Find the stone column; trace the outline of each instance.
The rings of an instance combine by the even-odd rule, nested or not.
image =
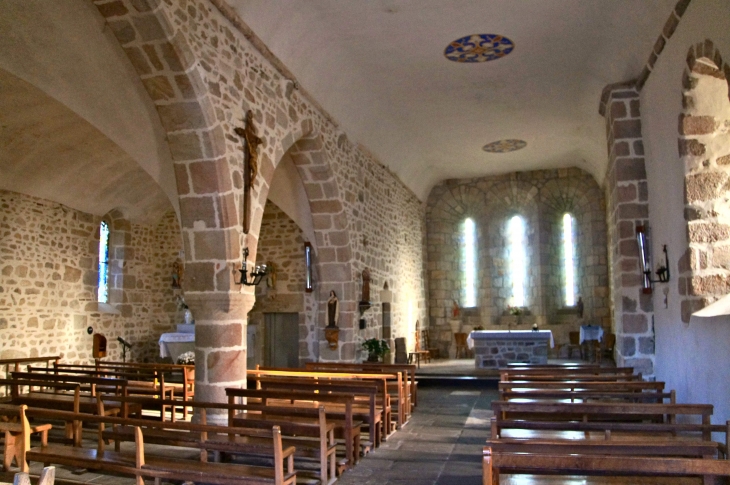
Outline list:
[[[254,295],[235,292],[188,293],[185,299],[195,318],[196,326],[195,356],[196,360],[195,399],[201,401],[226,402],[225,388],[246,386],[246,337],[247,315],[253,306],[255,299]]]
[[[647,225],[649,214],[648,193],[641,126],[639,94],[632,85],[608,86],[604,91],[605,108],[602,113],[606,118],[607,142],[609,161],[605,184],[609,241],[609,262],[614,313],[614,330],[617,336],[615,360],[618,366],[632,366],[646,377],[653,377],[655,360],[652,295],[642,292],[642,277],[635,231],[636,225]]]

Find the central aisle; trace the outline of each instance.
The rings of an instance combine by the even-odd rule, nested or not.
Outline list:
[[[419,404],[407,425],[395,433],[378,449],[370,453],[353,469],[344,474],[338,481],[338,485],[386,485],[390,484],[415,485],[481,485],[481,456],[484,443],[489,435],[490,402],[497,397],[497,390],[458,389],[450,386],[449,388],[419,388],[418,393]]]

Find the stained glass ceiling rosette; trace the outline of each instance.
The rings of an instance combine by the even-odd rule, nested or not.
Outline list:
[[[466,63],[486,62],[499,59],[509,54],[514,48],[514,43],[506,37],[494,34],[474,34],[457,39],[450,43],[444,51],[445,58],[455,62]]]
[[[527,144],[526,141],[517,139],[505,139],[497,141],[489,143],[483,147],[483,151],[490,153],[506,153],[516,151],[526,147]]]

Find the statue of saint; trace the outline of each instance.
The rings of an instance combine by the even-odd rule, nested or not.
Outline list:
[[[369,269],[365,268],[362,273],[362,297],[361,302],[370,302],[370,281],[371,281]]]
[[[173,265],[172,280],[172,288],[178,289],[181,288],[183,278],[183,274],[184,268],[180,261],[175,261]]]
[[[576,304],[576,308],[578,315],[579,318],[583,318],[584,310],[584,304],[582,299],[583,298],[579,296]]]
[[[327,302],[327,327],[330,328],[337,327],[339,319],[339,301],[334,290],[330,291],[330,297]]]
[[[455,318],[459,318],[460,314],[460,308],[456,300],[453,300],[452,311],[452,317]]]

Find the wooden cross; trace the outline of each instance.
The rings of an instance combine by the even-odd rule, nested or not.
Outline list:
[[[251,199],[251,193],[258,171],[258,155],[257,148],[264,141],[256,135],[256,130],[253,124],[253,115],[251,110],[247,110],[246,114],[244,127],[236,127],[234,130],[237,135],[242,138],[244,142],[243,147],[244,154],[243,165],[243,172],[242,225],[244,234],[248,234],[250,227],[251,217],[250,213],[252,204]]]

